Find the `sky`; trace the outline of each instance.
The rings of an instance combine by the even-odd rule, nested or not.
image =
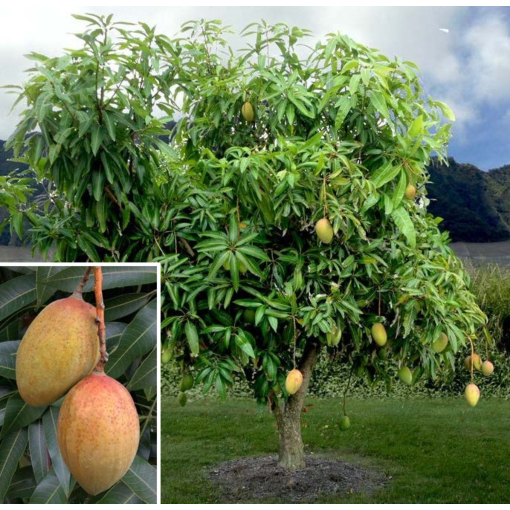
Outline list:
[[[345,33],[360,43],[379,49],[390,58],[397,56],[414,62],[420,67],[423,86],[429,95],[450,105],[457,117],[448,154],[460,162],[473,164],[484,170],[496,168],[510,163],[510,7],[217,7],[27,7],[3,6],[0,36],[0,84],[22,84],[26,77],[24,70],[32,65],[23,55],[33,51],[52,56],[60,55],[65,47],[76,47],[76,39],[72,34],[84,30],[84,24],[71,17],[72,13],[113,14],[118,21],[143,21],[169,36],[177,33],[181,24],[192,19],[219,19],[239,31],[249,23],[263,19],[270,23],[279,22],[312,30],[318,39],[332,32]],[[6,139],[13,130],[17,120],[16,112],[8,114],[14,98],[0,89],[0,139]]]

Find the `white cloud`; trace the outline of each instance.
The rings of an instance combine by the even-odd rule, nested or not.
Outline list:
[[[22,82],[25,78],[23,71],[31,64],[22,56],[32,50],[53,55],[61,53],[62,49],[76,44],[72,34],[83,30],[85,24],[70,17],[72,12],[106,14],[113,12],[117,20],[136,21],[141,20],[151,25],[157,25],[159,31],[171,36],[177,32],[181,24],[190,19],[220,19],[238,31],[249,23],[263,19],[270,23],[281,22],[311,29],[318,38],[330,32],[341,32],[366,45],[377,48],[390,57],[398,56],[416,62],[422,71],[425,89],[435,98],[447,102],[454,110],[458,119],[456,130],[478,121],[480,112],[486,104],[501,104],[508,110],[510,99],[510,23],[502,17],[502,10],[495,8],[477,10],[467,7],[179,7],[71,7],[65,8],[35,7],[12,7],[3,9],[0,36],[0,84]],[[13,98],[0,91],[0,138],[4,139],[13,129],[16,119],[15,115],[7,116]],[[448,27],[448,33],[439,30]]]
[[[478,99],[492,103],[496,103],[502,100],[509,101],[510,79],[510,28],[501,15],[499,10],[485,12],[466,32],[464,40],[469,54],[467,65],[469,72],[470,84]]]

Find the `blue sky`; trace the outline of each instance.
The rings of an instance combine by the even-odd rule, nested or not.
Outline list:
[[[118,20],[143,21],[170,35],[175,34],[182,23],[191,19],[205,18],[220,19],[237,29],[242,28],[251,21],[263,19],[269,22],[282,22],[311,29],[318,38],[330,32],[343,32],[361,43],[377,48],[390,57],[397,56],[416,62],[421,69],[424,87],[431,96],[450,104],[457,117],[449,153],[460,162],[471,163],[485,170],[495,168],[510,163],[510,7],[218,7],[74,7],[42,7],[6,6],[2,9],[2,30],[0,36],[0,83],[21,83],[24,78],[23,70],[30,65],[22,56],[31,51],[52,55],[60,54],[62,48],[75,44],[72,34],[83,29],[83,25],[71,17],[71,13],[94,12],[100,14],[113,13]],[[13,98],[0,92],[0,139],[6,139],[16,123],[16,114],[7,116]]]

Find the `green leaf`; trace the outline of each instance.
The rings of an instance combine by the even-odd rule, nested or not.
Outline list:
[[[112,141],[116,141],[116,134],[115,125],[112,118],[111,117],[108,113],[107,111],[103,111],[103,116],[104,124],[106,127],[108,134]]]
[[[56,406],[52,405],[48,409],[43,416],[43,424],[48,451],[52,462],[52,469],[45,479],[44,487],[48,486],[60,486],[64,494],[68,496],[70,492],[71,484],[71,475],[61,455],[57,438],[57,425],[59,412],[60,408]],[[49,482],[48,479],[52,474],[55,475],[59,483]]]
[[[0,317],[7,317],[13,314],[17,311],[36,301],[36,274],[30,274],[14,278],[0,285]]]
[[[394,210],[391,215],[400,231],[406,238],[410,247],[415,249],[416,245],[416,237],[414,225],[408,213],[405,208],[401,206]]]
[[[0,375],[9,379],[15,379],[16,377],[15,367],[16,363],[16,354],[19,347],[20,341],[16,340],[17,341],[5,341],[0,343]]]
[[[393,161],[389,161],[387,164],[377,170],[372,174],[371,179],[377,188],[379,188],[396,177],[400,173],[402,168],[401,165],[397,165],[393,166]]]
[[[33,475],[32,466],[26,466],[16,471],[12,479],[7,495],[8,498],[13,499],[19,498],[20,499],[29,499],[37,486],[37,483]]]
[[[382,93],[376,91],[372,91],[370,95],[370,100],[372,104],[375,108],[386,120],[391,121],[391,117],[389,111],[387,107],[386,101]]]
[[[126,328],[122,334],[118,347],[113,353],[105,367],[105,371],[110,377],[117,378],[122,375],[133,361],[143,356],[153,349],[157,342],[157,301],[153,300],[140,310],[132,321]]]
[[[67,499],[66,494],[58,478],[55,474],[53,469],[53,467],[47,475],[37,487],[33,493],[29,504],[63,504],[67,503]]]
[[[0,501],[3,502],[12,480],[13,476],[17,469],[18,463],[24,453],[28,443],[28,433],[27,429],[20,429],[7,435],[0,443]]]
[[[56,291],[56,289],[47,283],[44,283],[55,273],[61,270],[61,266],[37,266],[36,277],[37,305],[39,307],[43,305]]]
[[[30,424],[28,429],[30,457],[35,478],[35,479],[39,484],[47,474],[50,468],[49,463],[48,452],[42,419],[35,422]]]
[[[409,128],[408,135],[411,139],[415,138],[417,136],[423,133],[423,115],[419,115],[413,122]]]
[[[130,293],[117,296],[105,301],[105,321],[110,322],[134,313],[146,304],[151,295],[142,293]]]
[[[10,396],[5,409],[5,414],[4,425],[0,434],[0,437],[4,437],[9,433],[19,429],[25,427],[36,420],[42,415],[46,408],[47,407],[33,407],[24,402],[19,395]]]
[[[128,471],[122,479],[122,482],[126,484],[141,500],[148,504],[157,504],[157,498],[156,492],[157,484],[157,472],[156,468],[137,455]]]
[[[185,323],[185,333],[192,355],[198,355],[199,351],[199,342],[198,333],[195,324],[189,320]]]
[[[131,391],[143,389],[151,387],[157,387],[157,368],[158,364],[157,359],[157,348],[155,347],[138,368],[131,378],[127,386],[127,388]]]
[[[92,127],[91,140],[91,146],[94,156],[96,156],[103,140],[105,135],[104,128],[98,124],[94,124]]]
[[[121,481],[116,484],[103,495],[96,503],[99,504],[139,504],[144,502],[133,492],[134,491]]]
[[[396,209],[401,203],[404,196],[407,183],[407,179],[405,171],[401,171],[399,181],[396,187],[392,197],[393,209]]]
[[[103,290],[121,287],[135,286],[157,282],[157,267],[148,265],[146,266],[128,266],[116,267],[106,266],[102,267],[103,279]],[[56,273],[42,281],[64,292],[73,292],[83,276],[85,269],[84,267],[69,267],[61,270]],[[94,284],[94,279],[92,276],[85,287],[85,292],[93,290]]]

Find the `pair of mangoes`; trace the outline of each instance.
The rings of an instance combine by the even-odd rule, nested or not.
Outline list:
[[[16,378],[19,392],[24,401],[30,405],[40,407],[51,405],[67,393],[60,410],[57,428],[58,442],[63,459],[78,482],[88,493],[95,495],[108,489],[124,476],[132,463],[138,448],[140,431],[138,414],[131,395],[124,386],[101,371],[94,371],[100,357],[96,309],[82,299],[80,293],[73,296],[55,301],[45,307],[28,328],[19,346],[16,362]]]

